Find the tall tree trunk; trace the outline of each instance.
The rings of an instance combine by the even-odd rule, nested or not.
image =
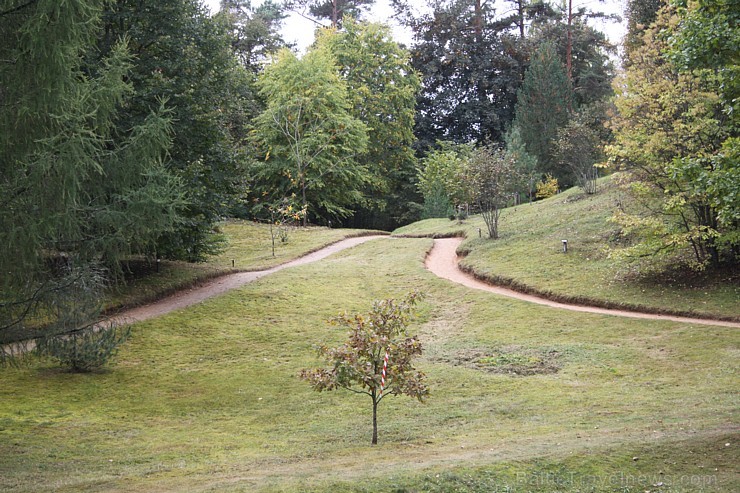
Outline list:
[[[525,25],[524,4],[525,0],[519,0],[517,3],[518,9],[519,25],[520,39],[523,40],[525,39]]]
[[[306,179],[305,173],[301,175],[301,185],[302,201],[302,205],[304,213],[302,220],[303,226],[306,227],[308,219],[308,210],[306,194]]]
[[[572,43],[573,45],[572,36],[572,0],[568,0],[567,34],[566,59],[566,63],[568,80],[572,83]]]

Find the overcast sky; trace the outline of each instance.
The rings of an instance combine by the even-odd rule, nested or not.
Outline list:
[[[283,23],[282,35],[286,41],[295,43],[302,52],[313,40],[313,35],[316,24],[294,13]],[[374,7],[366,18],[368,20],[385,23],[393,27],[394,36],[397,41],[409,45],[412,39],[410,33],[396,24],[391,18],[393,13],[388,0],[376,0]],[[578,7],[584,6],[596,11],[601,11],[612,14],[623,15],[625,0],[606,0],[602,2],[598,0],[574,0],[574,10]],[[613,43],[620,44],[625,31],[624,21],[620,24],[612,22],[592,22],[597,29],[604,31]],[[220,0],[201,0],[214,13],[219,10]],[[412,4],[417,5],[417,13],[426,12],[428,3],[424,0],[412,0]],[[494,4],[504,5],[508,8],[511,4],[500,1],[494,1]],[[253,5],[259,5],[263,0],[253,0]]]

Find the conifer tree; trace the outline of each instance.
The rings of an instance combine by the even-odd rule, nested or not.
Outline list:
[[[50,332],[75,328],[61,323],[74,310],[74,319],[86,323],[80,312],[95,314],[95,302],[105,276],[117,269],[122,257],[133,252],[149,253],[158,236],[174,227],[181,205],[179,183],[163,168],[163,159],[170,144],[170,123],[165,110],[159,107],[133,126],[119,126],[119,110],[131,97],[132,88],[127,79],[132,61],[125,42],[115,42],[108,56],[84,70],[84,60],[99,33],[102,0],[71,0],[64,2],[4,2],[0,12],[0,88],[0,247],[0,341],[28,337],[27,321],[43,316]],[[70,293],[85,294],[86,301],[69,297]]]
[[[557,136],[557,130],[568,122],[573,104],[573,91],[562,64],[553,45],[546,41],[535,52],[518,95],[515,124],[519,129],[521,137],[525,144],[528,153],[536,157],[542,173],[550,173],[561,183],[571,183],[567,170],[559,168],[554,155],[553,141]]]

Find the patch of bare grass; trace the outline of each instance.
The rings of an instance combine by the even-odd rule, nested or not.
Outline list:
[[[559,360],[561,355],[557,350],[544,348],[529,348],[516,345],[511,345],[492,349],[478,348],[467,349],[458,351],[443,361],[456,366],[461,366],[492,373],[520,376],[525,376],[557,373],[561,367]]]

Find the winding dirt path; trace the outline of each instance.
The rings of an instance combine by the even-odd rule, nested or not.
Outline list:
[[[166,314],[172,311],[193,305],[284,269],[316,262],[333,254],[375,239],[389,237],[381,235],[372,235],[345,239],[314,252],[275,267],[263,270],[230,274],[214,279],[196,287],[182,291],[153,303],[123,311],[112,318],[115,322],[128,324],[142,321]],[[435,239],[433,248],[425,260],[425,267],[435,275],[467,287],[538,304],[566,310],[652,320],[664,320],[697,324],[740,328],[740,323],[645,313],[623,310],[602,308],[557,302],[537,296],[523,293],[507,288],[489,284],[479,280],[459,269],[456,251],[463,239],[457,238]]]
[[[437,276],[468,287],[546,306],[573,311],[652,320],[664,320],[687,323],[740,328],[740,323],[666,315],[652,314],[616,309],[609,309],[556,302],[540,297],[519,292],[508,288],[492,285],[479,280],[459,269],[458,264],[457,248],[463,240],[459,238],[434,239],[434,245],[425,262],[426,268]]]
[[[128,324],[142,321],[166,314],[172,311],[193,305],[212,297],[216,296],[287,268],[308,264],[321,260],[333,254],[375,239],[389,237],[382,235],[372,235],[344,239],[311,253],[280,265],[268,269],[256,271],[235,273],[219,277],[190,289],[187,289],[150,304],[125,310],[111,318],[116,322]]]

